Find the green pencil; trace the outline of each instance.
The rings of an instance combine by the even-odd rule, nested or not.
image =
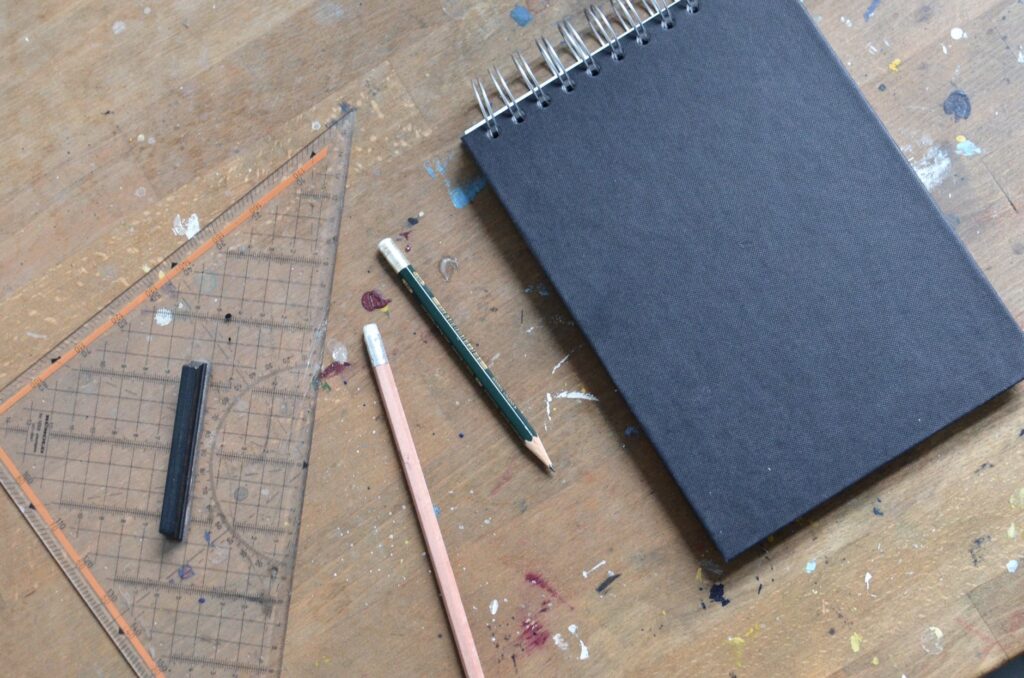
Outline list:
[[[378,248],[407,288],[419,303],[433,323],[446,339],[499,410],[518,437],[522,439],[526,447],[553,473],[554,468],[540,438],[521,412],[497,381],[494,375],[477,353],[473,346],[460,331],[451,317],[409,262],[404,254],[390,237],[380,242]]]

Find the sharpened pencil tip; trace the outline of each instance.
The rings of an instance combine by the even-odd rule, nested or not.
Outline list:
[[[547,470],[552,474],[556,473],[555,472],[555,467],[552,465],[548,465]]]

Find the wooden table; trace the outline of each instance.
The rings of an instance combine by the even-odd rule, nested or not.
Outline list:
[[[0,212],[0,383],[8,381],[181,243],[170,227],[176,214],[211,218],[307,140],[346,103],[359,111],[328,341],[348,344],[353,366],[321,393],[285,654],[286,675],[438,675],[456,672],[456,659],[360,339],[361,324],[376,320],[387,339],[484,665],[491,674],[562,675],[967,675],[990,670],[1024,649],[1024,585],[1008,561],[1024,558],[1024,508],[1012,498],[1024,484],[1024,394],[1017,388],[837,498],[734,564],[723,565],[610,382],[487,187],[461,208],[477,174],[457,139],[477,117],[468,80],[496,62],[512,73],[507,54],[541,34],[555,37],[554,20],[583,10],[575,1],[476,2],[452,0],[414,2],[166,3],[51,1],[7,4],[0,13],[0,126],[4,131]],[[1024,5],[1012,0],[806,0],[806,5],[1011,310],[1024,314],[1024,95]],[[6,675],[124,674],[128,668],[10,502],[0,500],[0,613],[6,623],[0,646]],[[552,480],[531,463],[373,252],[377,239],[410,230],[411,257],[541,432],[559,470]],[[974,110],[958,122],[942,106],[953,90],[966,92]],[[372,288],[393,299],[388,312],[364,312],[358,297]],[[437,265],[444,255],[458,259],[458,270],[445,283]],[[592,393],[596,401],[557,397],[562,391]]]

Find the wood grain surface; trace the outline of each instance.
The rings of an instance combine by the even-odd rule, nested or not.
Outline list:
[[[468,80],[497,63],[511,76],[509,53],[555,31],[554,21],[583,11],[576,0],[307,1],[284,3],[47,0],[0,3],[0,173],[0,382],[8,382],[183,241],[171,228],[176,215],[208,221],[305,143],[345,105],[359,109],[327,347],[348,345],[350,365],[321,391],[285,653],[285,675],[452,675],[459,666],[361,340],[363,323],[381,324],[485,671],[492,675],[941,676],[980,674],[1024,651],[1024,570],[1011,573],[1024,547],[1024,391],[1013,390],[839,496],[735,563],[723,564],[580,334],[458,142],[462,130],[478,118]],[[1024,4],[1011,0],[808,0],[805,4],[1016,318],[1024,309]],[[0,500],[0,650],[6,675],[124,675],[129,669],[10,502]],[[525,453],[375,252],[379,238],[403,235],[412,261],[540,432],[559,472],[551,479]],[[386,310],[365,311],[359,297],[374,288],[391,301]],[[969,98],[971,116],[957,120],[943,105],[956,91],[960,109]],[[444,256],[459,263],[446,282],[438,265]]]

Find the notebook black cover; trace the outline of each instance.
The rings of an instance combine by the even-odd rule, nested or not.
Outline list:
[[[1016,383],[1024,376],[1024,343],[1019,329],[797,0],[703,0],[697,15],[675,9],[676,27],[668,31],[652,22],[649,45],[624,40],[626,59],[614,63],[605,51],[596,57],[603,70],[596,78],[574,70],[575,91],[546,87],[553,103],[545,110],[525,101],[525,123],[499,118],[501,137],[490,139],[478,128],[463,140],[726,559],[734,557],[878,467]]]

